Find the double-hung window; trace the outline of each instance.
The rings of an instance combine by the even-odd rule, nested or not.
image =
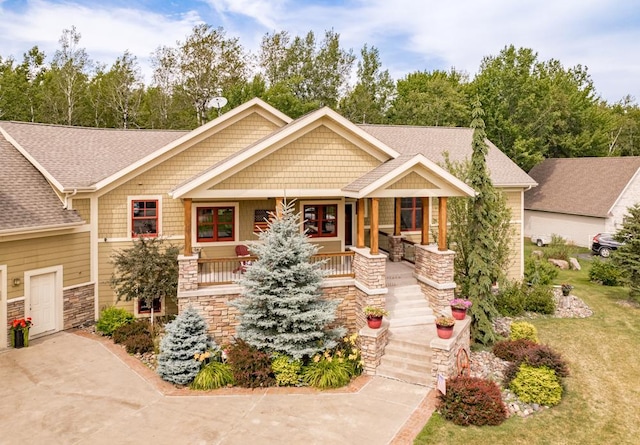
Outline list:
[[[203,242],[233,241],[235,233],[235,206],[222,206],[220,207],[197,207],[197,242]]]
[[[421,230],[423,213],[422,208],[422,198],[401,198],[401,230],[412,231],[417,231]]]
[[[159,219],[158,200],[154,199],[148,200],[131,200],[131,229],[133,236],[147,236],[154,237],[158,235],[158,223]]]
[[[337,219],[338,209],[336,204],[329,204],[325,205],[304,205],[304,227],[309,237],[336,237],[338,233],[337,226]]]

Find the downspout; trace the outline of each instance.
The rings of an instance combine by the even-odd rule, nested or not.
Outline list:
[[[69,193],[65,193],[63,205],[63,209],[66,210],[68,209],[68,198],[76,195],[78,191],[74,188],[73,192]]]

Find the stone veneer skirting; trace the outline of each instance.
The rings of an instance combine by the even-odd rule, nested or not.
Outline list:
[[[95,321],[95,283],[91,283],[64,289],[63,292],[63,329],[68,329],[91,323]]]
[[[470,337],[471,319],[468,315],[464,320],[456,321],[453,336],[449,339],[444,339],[436,338],[431,341],[432,357],[432,376],[435,388],[437,380],[439,374],[447,378],[455,376],[459,372],[457,364],[458,355],[461,349],[465,350],[468,358],[470,355]]]

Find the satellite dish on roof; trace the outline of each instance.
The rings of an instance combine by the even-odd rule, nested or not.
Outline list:
[[[210,107],[214,107],[218,109],[219,110],[223,107],[228,103],[228,100],[224,97],[219,96],[221,97],[215,97],[210,100],[208,104]]]

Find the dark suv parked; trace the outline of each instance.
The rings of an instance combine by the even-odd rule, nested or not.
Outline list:
[[[612,234],[604,233],[600,233],[593,237],[591,249],[593,253],[597,254],[605,258],[609,257],[612,250],[615,250],[624,243],[620,243],[614,239]]]

